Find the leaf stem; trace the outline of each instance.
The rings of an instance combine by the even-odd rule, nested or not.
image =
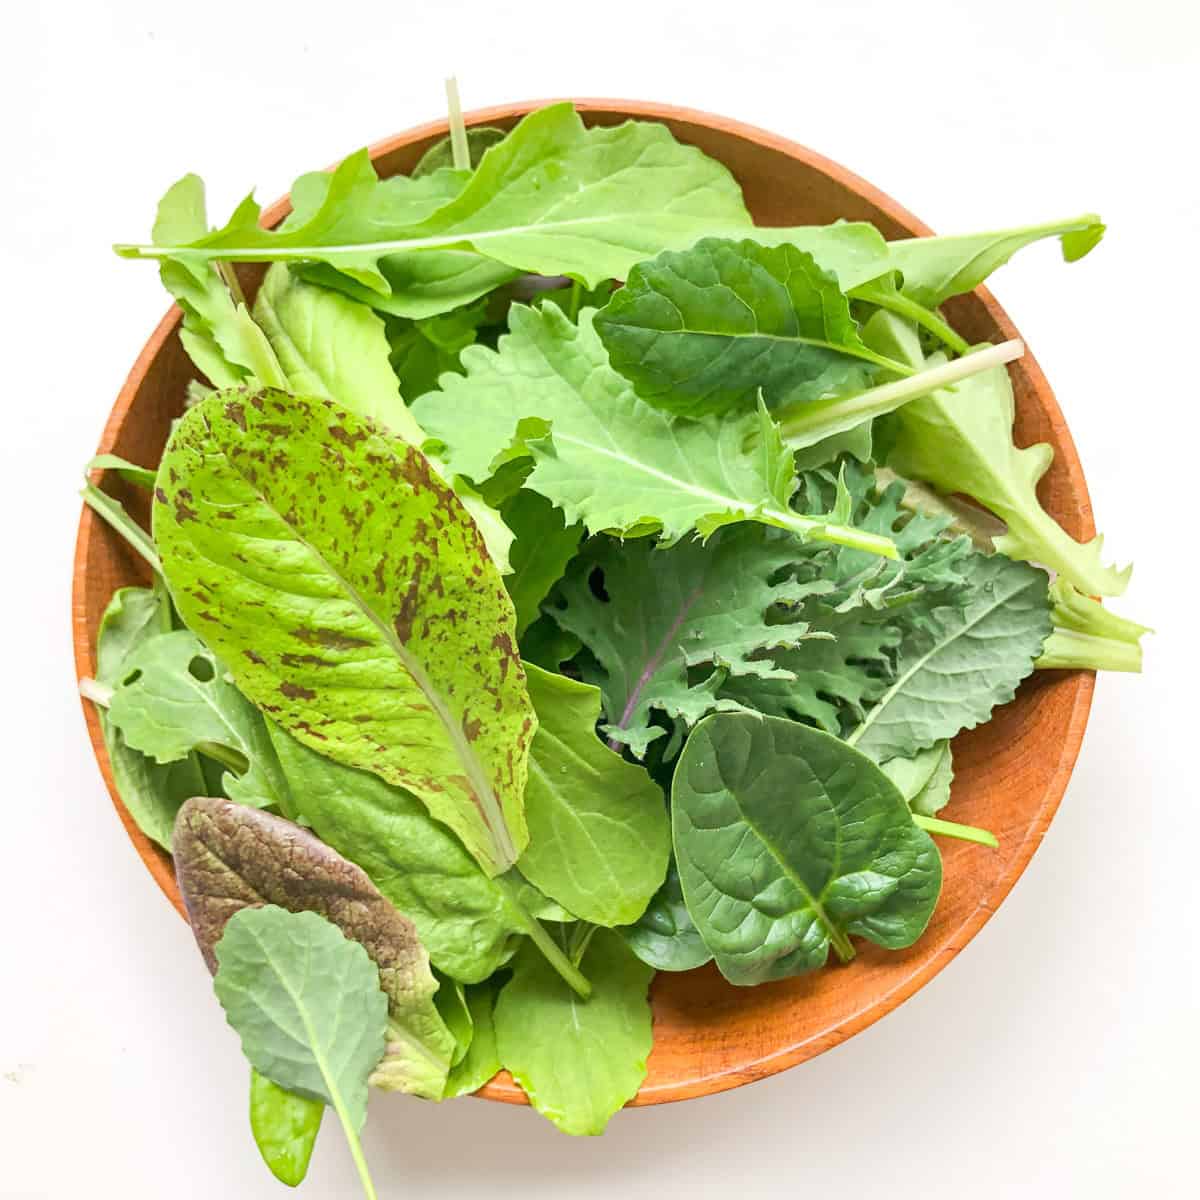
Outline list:
[[[582,298],[582,286],[579,280],[576,279],[572,281],[569,304],[569,318],[573,323],[577,322]]]
[[[833,434],[843,432],[866,420],[891,412],[912,400],[938,389],[958,383],[974,375],[1014,361],[1024,354],[1024,345],[1020,340],[1014,339],[1004,343],[989,346],[899,380],[884,384],[855,395],[832,397],[792,406],[779,413],[780,432],[785,442],[795,448],[807,447]]]
[[[78,690],[83,697],[102,708],[109,708],[113,697],[113,689],[90,677],[83,677],[78,682]]]
[[[457,170],[471,170],[469,146],[465,124],[463,118],[456,76],[451,76],[445,80],[445,86],[448,108],[448,117],[453,166]]]
[[[934,311],[914,301],[897,290],[890,290],[869,284],[852,290],[852,298],[866,301],[906,318],[930,332],[959,355],[968,354],[971,345]]]
[[[998,849],[999,843],[995,835],[983,829],[913,813],[912,818],[915,824],[930,833],[953,838]]]
[[[829,928],[831,944],[840,961],[844,964],[853,960],[855,956],[855,950],[846,932],[833,927],[830,923]]]
[[[582,999],[589,999],[592,990],[590,983],[537,919],[525,909],[512,885],[501,876],[496,876],[493,881],[506,892],[511,906],[527,934],[559,975]]]
[[[1041,655],[1034,664],[1037,669],[1085,669],[1140,673],[1142,669],[1142,653],[1140,644],[1056,627],[1045,643]]]
[[[80,493],[85,504],[95,512],[111,527],[124,537],[129,544],[150,566],[157,576],[162,576],[161,563],[149,535],[131,518],[122,504],[102,491],[89,482]]]
[[[339,1105],[337,1111],[346,1137],[350,1152],[361,1182],[364,1194],[368,1200],[377,1200],[377,1194],[370,1175],[359,1137],[350,1124],[348,1117]]]

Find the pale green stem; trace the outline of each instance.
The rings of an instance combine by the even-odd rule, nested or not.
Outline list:
[[[450,76],[445,82],[448,110],[449,128],[453,165],[456,170],[471,170],[469,146],[465,124],[463,118],[456,77]]]
[[[371,1178],[357,1131],[353,1127],[339,1095],[334,1091],[334,1107],[342,1126],[352,1158],[358,1173],[364,1194],[368,1200],[378,1200],[376,1191]]]
[[[569,305],[569,319],[573,322],[577,321],[581,303],[582,293],[582,285],[577,279],[572,282]]]
[[[926,308],[897,291],[866,285],[851,292],[852,298],[866,301],[906,318],[927,330],[958,354],[963,355],[969,351],[971,345],[963,338],[933,310]]]
[[[219,276],[234,300],[235,305],[245,307],[245,298],[236,275],[232,262],[216,262],[214,266]]]
[[[591,985],[567,955],[536,918],[525,909],[512,885],[499,876],[492,881],[506,892],[510,905],[526,933],[558,974],[581,998],[586,999],[591,995]]]
[[[1038,669],[1085,669],[1140,673],[1142,669],[1142,651],[1138,643],[1097,636],[1061,628],[1055,628],[1045,643],[1041,655],[1034,664]]]
[[[851,396],[833,397],[795,405],[779,413],[780,431],[784,441],[796,448],[803,448],[831,435],[851,428],[865,420],[891,412],[908,402],[943,387],[948,387],[974,375],[1014,361],[1024,354],[1024,346],[1020,340],[1014,340],[982,349],[900,380],[888,383]]]
[[[912,819],[916,825],[930,833],[987,846],[994,849],[1000,847],[997,838],[989,831],[979,828],[947,821],[914,813]]]
[[[829,925],[831,943],[841,963],[849,963],[855,956],[855,950],[846,933]]]
[[[149,536],[129,515],[121,503],[89,483],[80,493],[85,503],[108,524],[125,538],[130,545],[150,566],[157,576],[162,574],[161,563]]]
[[[100,707],[107,708],[111,705],[113,694],[113,689],[90,677],[82,677],[78,683],[78,688],[81,695]]]

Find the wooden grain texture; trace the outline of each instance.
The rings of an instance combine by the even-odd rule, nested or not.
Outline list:
[[[659,974],[652,988],[655,1040],[647,1078],[633,1104],[656,1104],[719,1092],[779,1072],[838,1044],[888,1013],[932,978],[974,936],[1007,894],[1035,852],[1058,806],[1078,753],[1094,689],[1091,672],[1042,672],[1023,685],[1016,699],[980,729],[961,735],[954,743],[956,777],[949,817],[994,830],[1000,841],[999,852],[942,840],[946,884],[934,918],[918,945],[897,954],[862,942],[853,964],[747,990],[728,986],[711,966],[685,975]],[[756,221],[769,225],[825,223],[841,218],[873,221],[887,237],[928,234],[928,228],[894,201],[838,164],[771,133],[694,110],[633,101],[576,100],[588,124],[614,124],[631,117],[664,121],[678,138],[723,161],[737,176]],[[193,372],[178,339],[180,313],[172,307],[145,345],[115,403],[98,448],[146,464],[156,464]],[[1056,456],[1038,491],[1045,505],[1075,538],[1088,539],[1095,533],[1084,475],[1062,413],[1032,353],[1012,365],[1019,444],[1048,441]],[[147,582],[145,565],[86,508],[81,515],[74,566],[73,635],[78,675],[95,674],[95,635],[105,606],[115,587]],[[95,713],[84,703],[88,733],[116,810],[145,865],[173,905],[184,914],[169,858],[138,831],[116,792]],[[953,324],[972,342],[1020,336],[985,288],[947,305]],[[444,120],[419,127],[374,145],[371,157],[383,177],[411,169],[426,148],[448,132]],[[508,126],[547,101],[533,101],[468,113],[467,123]],[[523,1104],[525,1096],[504,1071],[479,1093],[490,1099]],[[99,478],[144,518],[144,498],[109,472]],[[264,224],[276,224],[290,210],[285,199],[266,210]],[[252,289],[262,272],[247,268],[243,282]]]

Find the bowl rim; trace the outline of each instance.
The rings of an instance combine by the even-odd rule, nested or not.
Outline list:
[[[1066,732],[1042,794],[1040,806],[1006,867],[954,931],[939,953],[904,976],[896,986],[821,1035],[775,1051],[752,1063],[743,1062],[702,1078],[662,1083],[640,1089],[628,1106],[635,1107],[674,1102],[729,1090],[788,1069],[839,1044],[886,1016],[935,977],[984,926],[1026,869],[1059,807],[1079,752],[1094,695],[1095,671],[1070,671],[1069,714]],[[494,105],[463,113],[468,126],[518,118],[547,105],[569,100],[580,113],[615,113],[635,120],[670,120],[704,126],[790,157],[848,187],[898,223],[925,237],[934,232],[921,220],[874,185],[833,160],[791,140],[751,124],[701,110],[640,100],[559,97]],[[118,794],[95,707],[81,696],[81,705],[93,752],[118,816],[140,859],[169,902],[187,920],[170,858],[139,829]],[[1027,345],[1021,365],[1062,447],[1057,457],[1081,512],[1080,538],[1089,539],[1096,533],[1088,490],[1074,441],[1050,385]],[[95,673],[95,652],[87,627],[85,571],[93,540],[105,527],[93,511],[82,505],[72,569],[72,632],[77,679]],[[152,362],[179,327],[183,313],[173,304],[153,331],[132,366],[104,426],[97,453],[111,452]],[[367,146],[373,162],[411,144],[448,134],[448,121],[444,117],[389,136]],[[474,1095],[510,1104],[529,1104],[526,1095],[504,1070]],[[974,292],[1005,339],[1021,336],[985,286]],[[287,195],[263,209],[262,224],[273,227],[292,210]]]

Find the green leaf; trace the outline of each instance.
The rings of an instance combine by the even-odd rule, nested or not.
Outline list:
[[[561,629],[550,615],[544,614],[528,626],[520,641],[522,660],[527,664],[532,663],[552,673],[561,673],[561,668],[581,650],[582,644],[576,636]]]
[[[520,637],[538,617],[542,601],[560,579],[577,550],[584,530],[580,524],[567,525],[560,510],[556,509],[549,500],[535,492],[521,489],[502,506],[502,517],[516,537],[510,555],[512,571],[504,580],[517,613],[517,632]]]
[[[601,743],[594,732],[601,712],[598,689],[526,664],[530,693],[540,723],[532,745],[525,810],[531,839],[519,863],[522,875],[580,919],[609,927],[637,920],[662,882],[670,851],[670,829],[662,793],[644,769],[628,763]]]
[[[385,898],[364,872],[306,830],[284,818],[219,799],[201,797],[189,800],[179,812],[174,841],[176,874],[196,940],[211,971],[217,967],[215,948],[232,914],[246,907],[269,903],[293,912],[314,911],[337,925],[346,936],[362,944],[379,969],[380,984],[388,999],[387,1047],[371,1079],[379,1087],[440,1100],[454,1051],[454,1038],[441,1019],[434,997],[438,987],[415,926]]]
[[[446,976],[437,976],[438,988],[435,998],[436,1007],[443,1023],[452,1035],[454,1043],[450,1066],[455,1066],[465,1057],[473,1037],[473,1021],[467,1003],[464,985]]]
[[[1117,614],[1080,592],[1060,576],[1050,586],[1053,629],[1036,664],[1037,668],[1100,669],[1139,673],[1142,668],[1141,637],[1152,630]]]
[[[1018,449],[1011,438],[1016,406],[1008,371],[1000,366],[974,375],[951,388],[942,388],[904,405],[894,413],[896,439],[888,457],[888,465],[900,474],[922,480],[944,492],[966,494],[989,509],[1007,523],[1007,533],[995,539],[995,548],[1010,557],[1039,563],[1055,569],[1087,594],[1119,595],[1127,585],[1130,567],[1120,571],[1101,563],[1103,539],[1100,535],[1084,545],[1073,540],[1042,507],[1037,496],[1037,485],[1052,461],[1053,451],[1045,442]]]
[[[890,950],[910,946],[926,927],[940,891],[942,862],[930,837],[914,825],[900,792],[873,762],[832,736],[789,721],[747,714],[717,713],[702,722],[687,741],[676,768],[672,792],[674,844],[686,906],[725,978],[742,987],[794,975],[824,965],[831,944],[844,961],[854,955],[849,935],[861,936]]]
[[[286,787],[260,713],[229,680],[224,667],[195,635],[184,629],[151,638],[126,657],[108,709],[108,717],[128,746],[162,764],[180,761],[196,750],[219,761],[229,769],[223,778],[223,787],[230,799],[256,806],[285,806]]]
[[[231,918],[216,949],[219,965],[213,987],[252,1067],[282,1088],[330,1104],[340,1118],[368,1198],[375,1199],[357,1136],[366,1118],[368,1077],[383,1052],[388,1008],[376,968],[361,945],[345,939],[337,927],[312,912],[292,913],[274,906],[243,909]]]
[[[298,1186],[305,1178],[325,1109],[325,1103],[285,1090],[251,1068],[250,1099],[250,1123],[255,1142],[264,1161],[277,1180],[291,1187]]]
[[[466,1002],[472,1025],[473,1034],[465,1056],[450,1072],[444,1095],[446,1099],[475,1092],[485,1085],[501,1068],[496,1042],[494,1021],[495,985],[490,981],[466,988]]]
[[[792,607],[825,584],[805,585],[780,575],[796,560],[796,540],[756,526],[744,525],[720,531],[705,543],[695,538],[662,550],[645,538],[622,543],[607,537],[590,542],[558,589],[549,613],[560,626],[577,636],[597,660],[607,722],[603,731],[613,744],[627,745],[638,758],[665,731],[651,722],[656,711],[692,724],[717,707],[733,707],[732,701],[719,702],[716,692],[726,677],[791,678],[791,672],[777,665],[774,652],[795,645],[807,634],[803,623],[782,624],[768,619],[779,606]]]
[[[528,1095],[532,1105],[563,1132],[576,1135],[600,1135],[613,1114],[636,1093],[646,1073],[646,1060],[652,1044],[651,1015],[646,993],[654,970],[636,958],[617,932],[597,928],[581,965],[595,982],[593,996],[585,1003],[572,993],[527,945],[513,962],[513,978],[501,991],[495,1007],[495,1028],[500,1060]]]
[[[861,387],[881,367],[900,375],[911,370],[876,353],[863,344],[836,276],[822,269],[811,254],[786,244],[770,249],[753,241],[703,240],[684,252],[668,252],[634,267],[626,283],[596,316],[595,326],[615,368],[632,382],[639,396],[656,407],[690,416],[725,411],[754,400],[760,392],[769,405],[810,400],[829,392]]]
[[[146,490],[153,490],[156,472],[148,468],[141,467],[115,454],[99,454],[89,461],[85,468],[85,474],[97,469],[114,471],[119,477]]]
[[[404,403],[389,361],[389,346],[382,319],[370,309],[342,295],[296,278],[283,264],[276,264],[268,270],[254,304],[254,318],[270,340],[286,379],[286,389],[297,394],[336,401],[359,416],[376,421],[409,444],[419,447],[426,438]]]
[[[443,377],[443,390],[420,398],[413,408],[424,428],[443,445],[450,469],[477,481],[488,479],[504,461],[531,453],[536,463],[525,484],[563,510],[567,523],[582,521],[591,532],[661,529],[665,540],[673,542],[695,529],[705,536],[724,524],[751,519],[824,540],[847,541],[884,554],[891,545],[815,519],[799,517],[786,506],[793,482],[792,464],[766,411],[716,423],[676,420],[640,401],[626,381],[610,368],[587,309],[576,327],[552,304],[539,310],[515,305],[510,313],[511,333],[500,340],[498,352],[477,345],[463,352],[466,377]]]
[[[172,434],[160,470],[154,513],[155,536],[179,611],[228,665],[240,690],[300,740],[339,762],[367,768],[414,793],[461,837],[489,874],[503,871],[515,861],[526,840],[522,808],[527,750],[535,724],[516,647],[513,608],[476,527],[453,492],[432,473],[424,457],[332,402],[269,393],[218,393],[187,413]]]
[[[966,606],[948,604],[932,607],[908,628],[897,651],[894,671],[887,687],[864,718],[847,736],[847,742],[880,763],[897,756],[905,757],[988,720],[995,707],[1012,699],[1018,683],[1030,673],[1051,628],[1045,572],[1004,558],[973,555]]]
[[[411,172],[412,178],[417,179],[434,171],[454,166],[451,139],[448,135],[434,143],[427,149]],[[466,130],[466,136],[470,166],[476,168],[484,152],[500,142],[507,136],[507,131],[493,126],[476,126]]]
[[[638,958],[658,970],[677,972],[695,969],[712,960],[712,953],[705,944],[687,910],[676,864],[672,856],[666,879],[638,921],[620,931]]]
[[[1095,214],[1087,214],[1070,220],[995,232],[945,237],[912,238],[888,243],[890,265],[902,275],[901,293],[927,308],[936,308],[949,298],[972,290],[1023,247],[1044,238],[1059,236],[1064,259],[1069,262],[1082,258],[1101,240],[1106,228]]]
[[[919,815],[933,817],[948,803],[954,775],[950,740],[942,740],[908,758],[894,757],[883,764],[882,770],[897,787],[913,812]]]
[[[97,707],[110,765],[119,795],[141,831],[169,852],[176,813],[185,800],[208,789],[195,754],[164,765],[128,746],[120,730],[110,721],[106,707]],[[141,588],[123,588],[114,593],[101,619],[97,637],[97,681],[114,690],[127,673],[124,665],[144,644],[164,633],[164,621],[168,619],[165,594]]]
[[[437,387],[440,376],[447,372],[461,372],[460,352],[477,340],[479,328],[488,318],[489,301],[485,299],[441,315],[418,321],[389,321],[387,328],[391,365],[399,381],[401,392],[409,402]]]

